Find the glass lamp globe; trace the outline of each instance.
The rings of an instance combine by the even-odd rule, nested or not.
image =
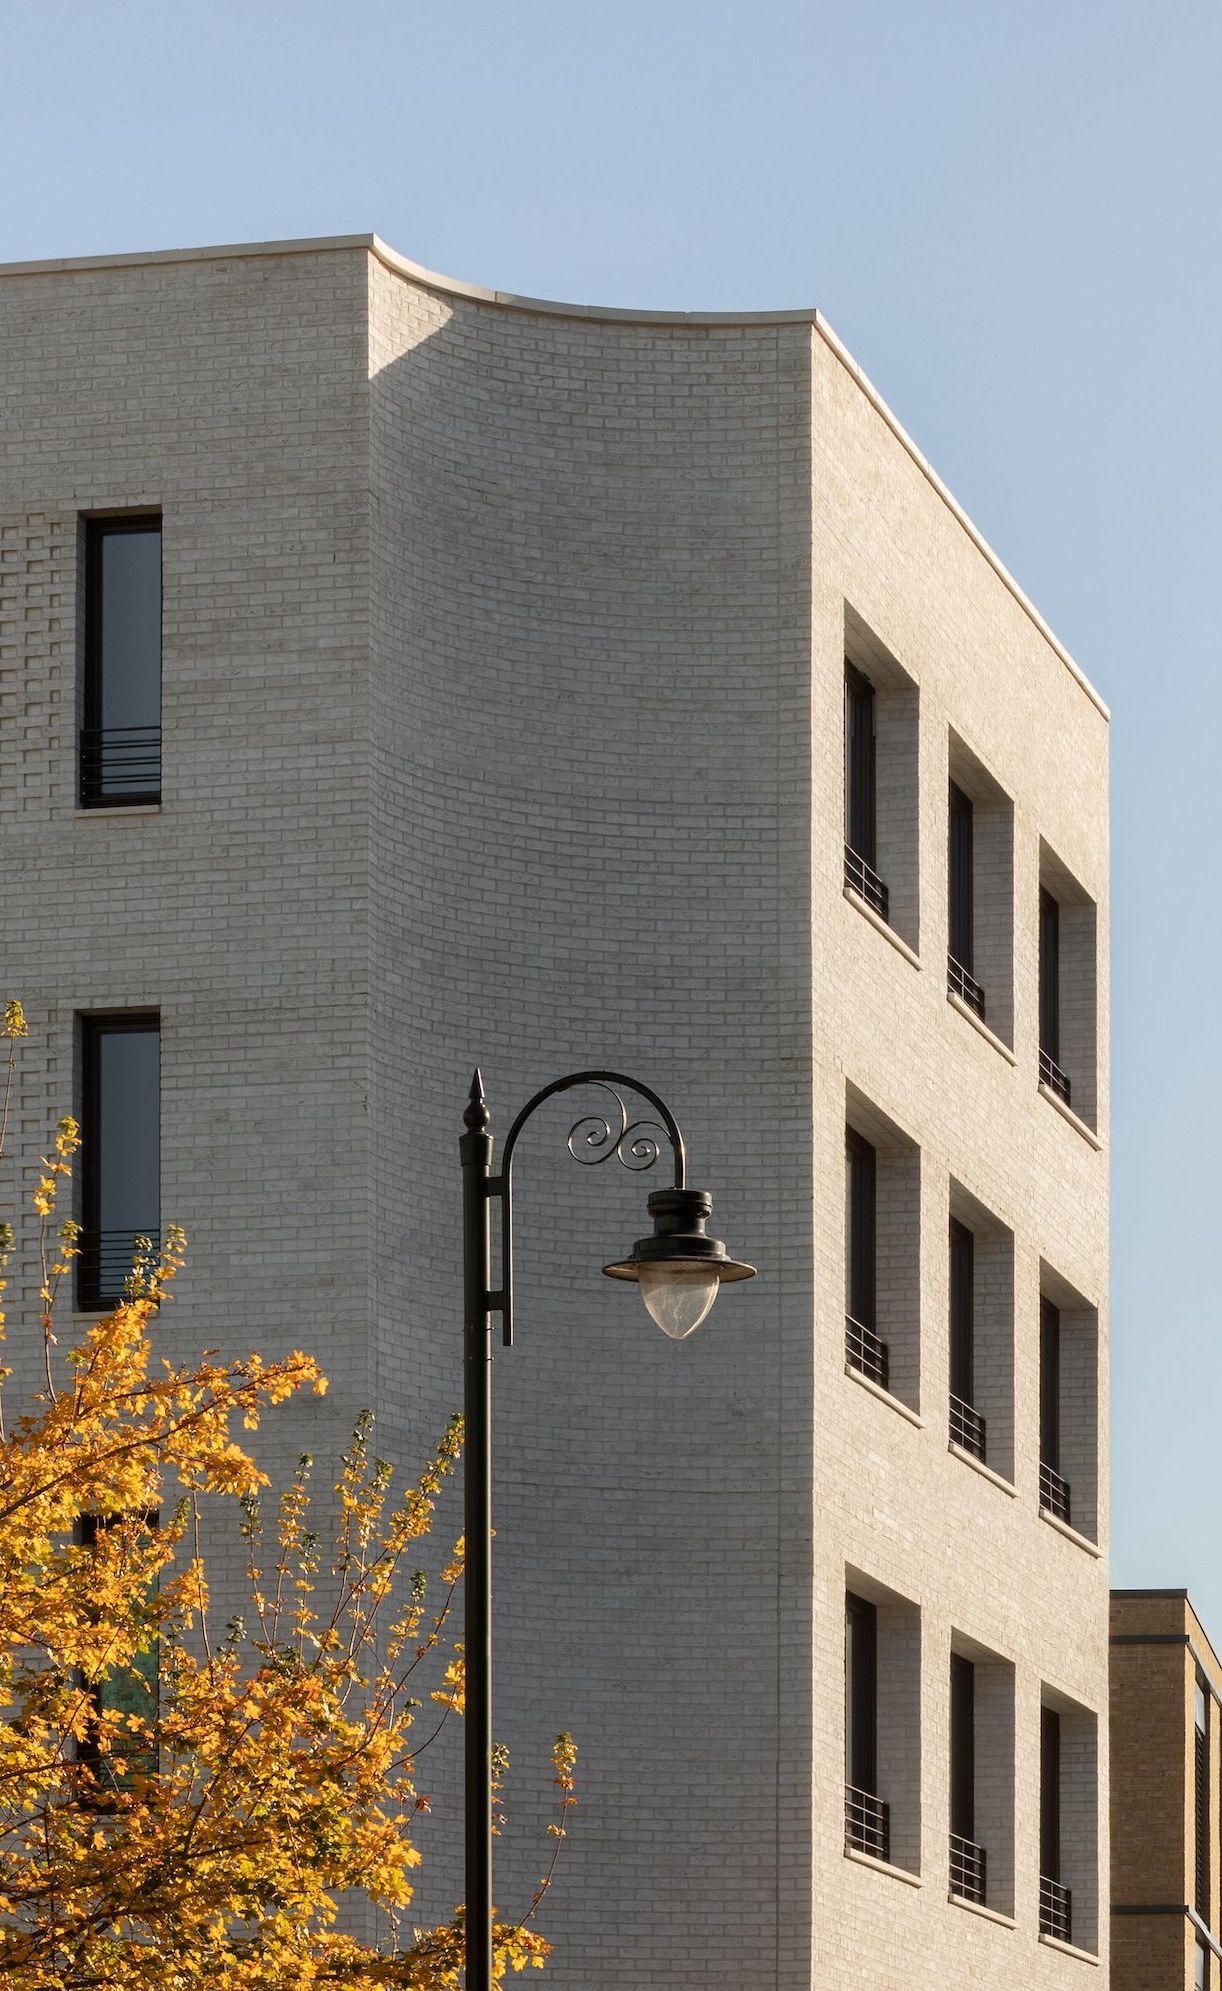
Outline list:
[[[637,1281],[642,1299],[651,1317],[666,1336],[676,1340],[686,1337],[702,1323],[714,1304],[720,1282],[719,1273],[714,1269],[675,1266],[662,1262],[642,1265]]]

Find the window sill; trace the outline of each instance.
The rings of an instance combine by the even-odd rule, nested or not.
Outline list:
[[[900,936],[888,922],[853,888],[845,882],[842,894],[865,918],[916,970],[920,971],[922,964],[918,955]]]
[[[1016,1066],[1017,1060],[1012,1050],[987,1025],[965,1000],[948,989],[947,1000],[950,1006],[967,1020],[974,1028],[1003,1058],[1010,1066]]]
[[[1056,1092],[1041,1080],[1038,1084],[1038,1091],[1096,1152],[1102,1151],[1102,1143],[1093,1131],[1064,1101]]]
[[[844,1366],[845,1375],[873,1396],[896,1412],[918,1429],[924,1429],[924,1419],[908,1405],[858,1370],[846,1362]]]
[[[100,819],[154,817],[160,815],[162,808],[162,803],[148,803],[144,804],[120,805],[109,806],[99,805],[87,808],[77,806],[73,812],[75,820],[95,820]]]
[[[1014,1918],[989,1907],[985,1904],[975,1902],[951,1892],[948,1896],[949,1903],[1005,1928],[1015,1929],[1017,1924]]]
[[[1048,1509],[1041,1507],[1039,1511],[1040,1519],[1062,1536],[1097,1560],[1102,1559],[1102,1551],[1096,1544],[1053,1514]]]
[[[1097,1955],[1041,1931],[1039,1935],[1039,1943],[1061,1953],[1097,1967],[1099,1962]]]
[[[966,1464],[1011,1498],[1017,1498],[1017,1491],[1014,1485],[965,1448],[960,1446],[952,1440],[947,1444],[950,1455]]]
[[[920,1888],[923,1883],[920,1875],[881,1860],[857,1848],[845,1845],[844,1852],[845,1858],[879,1873],[896,1879],[912,1887]]]

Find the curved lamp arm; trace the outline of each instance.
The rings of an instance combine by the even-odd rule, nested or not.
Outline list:
[[[677,1121],[663,1100],[651,1088],[625,1074],[599,1069],[570,1074],[539,1090],[518,1113],[506,1138],[499,1174],[485,1177],[485,1196],[501,1205],[501,1289],[487,1294],[487,1311],[501,1314],[503,1345],[512,1344],[513,1296],[512,1162],[519,1134],[541,1104],[554,1095],[582,1086],[596,1087],[610,1094],[618,1113],[618,1127],[605,1115],[582,1116],[571,1126],[566,1145],[571,1156],[583,1166],[595,1166],[614,1158],[632,1173],[651,1169],[660,1158],[659,1131],[669,1140],[673,1155],[674,1188],[685,1188],[686,1150]],[[489,1117],[478,1068],[473,1077],[465,1123],[471,1131],[487,1132]],[[630,1118],[618,1087],[636,1094],[656,1112],[658,1121]]]

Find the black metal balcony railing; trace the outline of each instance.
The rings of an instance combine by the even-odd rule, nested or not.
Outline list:
[[[1039,1917],[1040,1933],[1047,1934],[1067,1943],[1072,1942],[1072,1918],[1071,1891],[1056,1880],[1040,1875]]]
[[[889,895],[887,886],[865,859],[846,844],[845,849],[845,882],[885,919],[889,921]]]
[[[869,1327],[846,1314],[846,1360],[848,1365],[868,1377],[884,1389],[889,1389],[889,1356],[887,1344]]]
[[[1069,1078],[1042,1048],[1039,1055],[1039,1074],[1041,1082],[1060,1097],[1067,1105],[1071,1103],[1071,1084]]]
[[[957,961],[953,955],[948,955],[948,991],[963,1001],[983,1020],[985,1016],[985,993],[983,987],[962,964]]]
[[[1053,1468],[1041,1460],[1040,1467],[1040,1507],[1067,1524],[1071,1521],[1070,1483]]]
[[[949,1424],[951,1441],[983,1461],[986,1456],[986,1420],[976,1409],[951,1393],[949,1401],[950,1409]]]
[[[159,1247],[159,1232],[155,1227],[136,1230],[81,1231],[79,1239],[79,1253],[76,1261],[78,1303],[83,1308],[112,1303],[123,1297],[125,1285],[132,1270],[137,1238],[148,1238],[155,1252]]]
[[[845,1816],[846,1846],[861,1851],[886,1862],[890,1860],[889,1804],[873,1794],[849,1785],[845,1792]]]
[[[161,727],[127,727],[83,730],[80,736],[80,801],[82,808],[158,802],[161,795]]]
[[[950,1892],[957,1897],[983,1905],[986,1901],[986,1853],[984,1848],[971,1840],[951,1832],[949,1841],[950,1853],[949,1862]]]

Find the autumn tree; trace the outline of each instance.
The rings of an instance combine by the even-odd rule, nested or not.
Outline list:
[[[41,1292],[42,1387],[19,1416],[3,1400],[11,1370],[0,1370],[0,1983],[14,1991],[204,1991],[309,1991],[309,1987],[388,1985],[438,1991],[461,1984],[462,1918],[421,1931],[410,1920],[419,1818],[428,1807],[417,1767],[423,1741],[462,1706],[462,1652],[450,1634],[451,1605],[461,1574],[461,1542],[433,1588],[413,1567],[462,1435],[455,1419],[414,1483],[397,1495],[363,1415],[339,1467],[333,1540],[312,1526],[309,1457],[274,1499],[247,1446],[266,1411],[326,1383],[308,1354],[176,1365],[153,1357],[153,1329],[183,1261],[183,1233],[170,1230],[160,1251],[142,1245],[123,1299],[66,1353],[55,1346],[55,1300],[77,1250],[76,1227],[58,1213],[80,1134],[64,1119],[33,1186]],[[227,1506],[244,1544],[249,1595],[247,1614],[216,1627],[201,1545],[204,1511]],[[522,1922],[496,1925],[495,1975],[543,1965],[549,1949],[531,1921],[551,1877],[550,1867]],[[0,1154],[7,1131],[23,1012],[10,1002],[0,1036],[8,1060],[0,1078]],[[554,1752],[557,1804],[551,1867],[572,1799],[573,1745],[562,1735]],[[348,1934],[339,1903],[355,1891],[377,1917],[378,1936]],[[14,1239],[0,1226],[0,1274]]]

